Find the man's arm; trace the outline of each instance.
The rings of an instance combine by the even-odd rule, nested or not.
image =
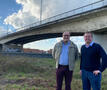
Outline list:
[[[106,67],[107,63],[107,62],[105,63],[103,62],[107,61],[107,56],[103,48],[98,44],[97,50],[98,50],[99,55],[102,59],[101,67],[100,70],[97,70],[93,71],[93,74],[98,75],[99,73],[104,71],[107,66]],[[106,65],[105,66],[105,64],[106,64]]]
[[[55,60],[55,54],[56,44],[52,50],[52,55]]]
[[[80,53],[80,75],[82,75],[82,55]],[[82,51],[82,46],[80,51],[81,53]]]
[[[99,45],[99,52],[101,59],[102,57],[102,62],[100,71],[102,72],[106,69],[104,68],[107,68],[107,55],[103,48]]]

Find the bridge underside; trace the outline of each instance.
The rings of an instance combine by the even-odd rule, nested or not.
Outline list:
[[[102,28],[104,29],[101,29],[93,31],[94,33],[99,34],[107,34],[107,28]]]
[[[36,35],[28,36],[16,39],[10,41],[5,43],[6,44],[22,44],[22,45],[27,43],[39,40],[52,38],[61,37],[62,37],[62,33],[52,33],[50,34],[49,32],[48,34],[44,34]],[[71,33],[71,36],[79,36],[83,35],[83,33]]]
[[[83,13],[80,15],[78,15],[66,18],[63,20],[57,20],[53,22],[49,22],[45,24],[41,25],[37,27],[31,27],[15,33],[7,35],[7,36],[0,38],[0,44],[22,44],[22,45],[27,43],[39,40],[53,38],[60,37],[62,36],[62,32],[67,31],[71,32],[71,35],[74,36],[78,36],[83,35],[84,32],[89,31],[93,32],[94,33],[100,33],[104,34],[107,33],[107,7],[104,7],[97,10],[93,10],[85,13]]]

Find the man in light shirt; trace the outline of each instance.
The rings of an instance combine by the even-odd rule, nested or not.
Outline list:
[[[79,54],[78,56],[78,51],[77,47],[70,39],[70,33],[68,32],[64,32],[62,36],[63,38],[63,40],[57,43],[56,44],[54,47],[52,54],[54,59],[56,60],[56,81],[57,85],[56,90],[62,90],[62,85],[64,77],[65,79],[65,90],[71,90],[71,84],[73,72],[75,64],[75,62],[78,58]]]

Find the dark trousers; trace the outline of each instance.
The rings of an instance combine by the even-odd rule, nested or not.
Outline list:
[[[56,69],[56,81],[57,85],[56,90],[62,90],[62,85],[64,77],[65,79],[65,90],[71,90],[71,83],[72,79],[73,71],[69,71],[69,67],[67,66],[59,65],[58,69]]]

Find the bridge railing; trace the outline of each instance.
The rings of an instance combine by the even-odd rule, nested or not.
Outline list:
[[[78,14],[79,14],[90,11],[96,9],[107,6],[107,0],[100,0],[98,1],[87,5],[74,9],[67,12],[62,13],[55,16],[51,17],[45,19],[31,24],[20,28],[16,29],[16,31],[24,30],[38,26],[48,23],[50,23],[51,21],[51,23],[57,20],[60,20],[64,18],[71,17],[72,15],[72,17]]]

